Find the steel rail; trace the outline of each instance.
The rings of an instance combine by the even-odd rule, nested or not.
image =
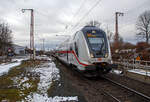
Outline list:
[[[100,93],[105,96],[109,97],[113,99],[117,102],[123,102],[121,101],[111,94],[103,90],[99,90]],[[97,90],[98,89],[92,86],[95,86],[88,81],[90,80],[86,78],[88,77],[83,76],[83,75],[78,73],[78,74],[82,80],[83,80],[90,86]],[[58,60],[62,63],[63,62],[59,60],[56,56],[52,55],[52,57],[56,58]],[[68,67],[67,65],[66,67]]]
[[[130,88],[126,86],[116,82],[108,78],[104,77],[103,78],[121,87],[130,91],[131,92],[135,93],[140,96],[150,101],[150,97],[143,94],[137,91],[135,91],[135,90]]]
[[[102,89],[97,92],[99,92],[103,95],[111,98],[117,102],[123,102],[121,101],[117,98],[111,94]],[[84,81],[86,81],[86,83],[88,83],[91,87],[92,85],[95,86],[94,85],[90,83],[88,79],[84,76],[80,74],[79,74]],[[97,90],[97,89],[98,88],[94,87],[93,88]]]
[[[111,94],[103,90],[102,92],[104,92],[102,94],[106,96],[106,95],[110,97],[116,101],[118,102],[122,102],[121,101]]]
[[[117,98],[111,94],[107,92],[102,89],[102,90],[97,91],[99,92],[103,95],[111,98],[117,102],[123,102],[121,101]],[[90,80],[88,80],[84,77],[81,78],[87,82],[85,83],[87,83],[92,86],[92,84],[88,81]],[[97,88],[93,87],[93,88],[97,90]]]

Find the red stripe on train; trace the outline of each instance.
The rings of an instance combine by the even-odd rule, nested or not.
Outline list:
[[[75,57],[78,63],[84,66],[88,66],[88,65],[80,62],[77,56],[73,50],[71,51],[56,51],[59,53],[72,53]]]

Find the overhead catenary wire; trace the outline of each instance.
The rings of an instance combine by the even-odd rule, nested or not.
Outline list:
[[[83,0],[80,6],[77,10],[73,16],[70,21],[71,21],[78,15],[81,10],[81,9],[84,5],[86,1],[87,0]]]
[[[72,24],[72,20],[73,21],[75,17],[78,17],[76,16],[80,14],[79,13],[84,5],[86,4],[84,3],[88,0],[83,0],[81,3],[81,5],[79,7],[70,20],[70,21]],[[71,29],[72,25],[70,24],[70,25],[67,26],[67,30],[69,27],[70,26]],[[68,31],[66,31],[65,32],[66,28],[64,31],[64,33]]]
[[[88,10],[90,11],[86,12],[84,16],[78,21],[74,27],[74,28],[78,26],[79,25],[81,20],[82,20],[87,16],[85,15],[89,15],[90,12],[98,5],[101,0],[99,0]],[[83,0],[83,1],[80,6],[77,10],[77,11],[73,16],[71,20],[73,20],[80,12],[83,6],[84,4],[85,6],[85,1],[87,0]],[[48,18],[50,17],[42,12],[36,10],[37,13],[47,18]],[[38,34],[37,33],[38,39],[42,37],[38,37],[40,36],[42,36]],[[64,31],[63,31],[64,33],[66,32]]]
[[[99,4],[101,0],[98,0],[89,10],[89,11],[85,13],[83,17],[79,20],[71,30],[72,30],[77,27],[80,23],[80,21],[81,21],[88,15],[89,15],[90,12]]]

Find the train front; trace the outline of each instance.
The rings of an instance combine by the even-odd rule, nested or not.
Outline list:
[[[84,34],[88,47],[89,56],[88,61],[89,62],[92,64],[85,67],[86,71],[85,73],[89,73],[95,75],[100,75],[108,73],[112,68],[111,67],[112,62],[111,58],[111,54],[109,42],[107,38],[106,33],[100,29],[93,27],[86,27],[86,28],[82,30]]]

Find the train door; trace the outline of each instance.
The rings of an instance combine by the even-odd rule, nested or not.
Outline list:
[[[79,55],[78,48],[78,32],[77,32],[74,37],[73,40],[73,64],[76,65],[78,64],[78,59]]]

